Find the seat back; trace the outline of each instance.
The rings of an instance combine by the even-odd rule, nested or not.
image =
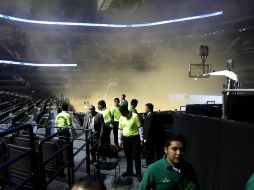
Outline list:
[[[45,142],[47,143],[43,144],[42,148],[43,154],[43,159],[46,160],[52,156],[50,155],[52,155],[56,152],[58,148],[57,149],[57,144],[54,142]],[[53,172],[57,170],[58,166],[58,158],[56,157],[52,158],[45,166],[46,173],[47,172]]]
[[[114,179],[113,186],[116,187],[118,183],[117,179],[117,165],[119,169],[119,173],[118,174],[120,174],[120,168],[118,156],[118,148],[114,145],[109,144],[105,144],[101,146],[100,146],[97,154],[99,158],[99,161],[95,166],[97,170],[96,173],[96,175],[100,175],[100,171],[103,170],[110,170],[114,169]],[[102,157],[102,159],[100,162],[100,157]],[[109,158],[108,160],[106,159]]]
[[[14,140],[14,144],[18,146],[29,148],[30,148],[30,139],[22,137],[15,137]]]
[[[15,137],[14,140],[14,144],[18,146],[29,148],[31,148],[30,141],[30,139],[26,136],[22,136],[18,137]],[[36,153],[38,150],[38,141],[34,141],[34,146]]]
[[[100,146],[98,150],[98,156],[106,158],[118,158],[118,150],[117,146],[109,144],[105,144],[101,146]]]
[[[31,158],[30,154],[29,156],[26,156],[23,158],[10,165],[8,169],[9,179],[9,180],[11,183],[12,184],[17,185],[23,182],[26,178],[32,174]],[[8,160],[13,159],[20,155],[24,153],[26,151],[31,149],[29,148],[23,147],[12,144],[8,144]],[[31,182],[28,182],[25,186],[25,188],[29,189],[33,189],[32,188]]]

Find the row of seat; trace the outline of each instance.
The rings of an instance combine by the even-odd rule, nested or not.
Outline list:
[[[42,152],[39,152],[39,146],[41,139],[37,139],[32,142],[33,149],[32,149],[30,140],[29,136],[21,136],[19,135],[7,140],[9,144],[1,143],[0,146],[0,153],[1,151],[0,160],[1,164],[9,160],[11,160],[20,155],[30,150],[33,150],[33,154],[28,155],[30,156],[25,157],[11,165],[0,173],[0,179],[1,184],[6,184],[15,186],[21,183],[35,171],[40,169],[39,166],[39,157],[43,156],[43,159],[46,160],[54,154],[58,150],[64,145],[64,142],[59,143],[59,140],[52,140],[44,143],[42,147]],[[58,156],[49,161],[45,166],[45,171],[48,176],[52,175],[59,168],[61,163],[63,163],[67,160],[63,153],[61,156]],[[25,184],[25,188],[32,189],[33,185],[30,183]]]

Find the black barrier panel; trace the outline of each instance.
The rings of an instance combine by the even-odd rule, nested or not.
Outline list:
[[[229,95],[227,98],[227,118],[230,119],[238,121],[244,121],[254,123],[253,111],[251,111],[254,107],[254,95]]]
[[[190,105],[186,105],[186,113],[198,115],[208,116],[213,117],[221,118],[222,116],[222,105],[220,104],[188,104]]]
[[[239,122],[227,121],[219,119],[186,114],[175,114],[174,119],[173,132],[184,135],[187,141],[186,158],[191,161],[196,171],[199,180],[200,188],[203,190],[236,190],[243,189],[246,182],[251,173],[254,172],[254,152],[252,151],[254,142],[254,125]]]
[[[184,135],[188,143],[187,145],[186,158],[191,161],[197,173],[198,178],[201,189],[211,190],[218,189],[218,181],[214,180],[212,184],[208,182],[211,179],[215,179],[216,175],[218,175],[216,172],[218,168],[213,167],[214,163],[218,163],[218,148],[219,140],[220,120],[214,119],[213,122],[208,123],[206,122],[207,118],[193,115],[191,117],[187,114],[182,114],[174,116],[174,125],[173,129],[174,133],[178,133]]]
[[[224,143],[221,143],[221,154],[220,161],[222,170],[221,171],[221,179],[220,183],[221,185],[221,189],[243,189],[247,181],[250,176],[254,171],[254,153],[253,149],[254,141],[254,125],[245,123],[230,121],[225,121],[222,126],[221,141]]]

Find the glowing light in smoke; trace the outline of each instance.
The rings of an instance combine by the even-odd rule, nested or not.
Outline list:
[[[36,63],[20,62],[12,61],[4,60],[0,60],[0,64],[5,64],[16,65],[27,66],[42,67],[75,67],[78,65],[76,64],[42,64]]]
[[[105,27],[124,28],[133,28],[144,27],[160,25],[178,22],[181,22],[186,21],[199,19],[211,17],[218,16],[223,14],[223,11],[217,11],[219,12],[215,12],[201,15],[187,17],[169,20],[154,22],[150,23],[138,24],[110,24],[90,23],[86,23],[66,22],[62,22],[46,21],[42,21],[27,19],[9,16],[7,15],[0,14],[0,18],[20,22],[37,24],[52,25],[56,25],[75,26],[79,26],[98,27]]]

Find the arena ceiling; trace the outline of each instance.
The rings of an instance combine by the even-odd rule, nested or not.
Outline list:
[[[189,63],[193,61],[199,62],[198,47],[203,44],[209,45],[211,56],[213,61],[223,62],[227,59],[234,58],[235,64],[235,72],[238,73],[243,87],[248,88],[254,88],[254,78],[251,71],[254,70],[253,62],[254,40],[254,2],[250,0],[236,1],[222,1],[216,0],[212,1],[196,0],[186,1],[164,0],[131,0],[127,1],[121,0],[56,0],[52,1],[48,0],[41,1],[27,0],[15,0],[11,1],[0,1],[0,14],[35,20],[67,22],[82,22],[116,24],[132,24],[153,22],[199,15],[223,10],[223,15],[215,17],[151,27],[137,28],[107,28],[91,27],[42,25],[16,22],[0,18],[0,59],[22,62],[41,63],[59,63],[63,64],[72,63],[77,64],[77,67],[49,68],[44,67],[34,68],[23,66],[0,65],[0,81],[1,89],[21,89],[29,90],[38,88],[61,93],[64,90],[80,91],[80,87],[89,91],[90,87],[104,88],[105,86],[118,85],[123,81],[128,84],[128,79],[132,73],[142,74],[156,69],[165,53],[177,60],[177,56],[185,61],[187,73]],[[169,67],[175,68],[174,63],[169,63]]]

